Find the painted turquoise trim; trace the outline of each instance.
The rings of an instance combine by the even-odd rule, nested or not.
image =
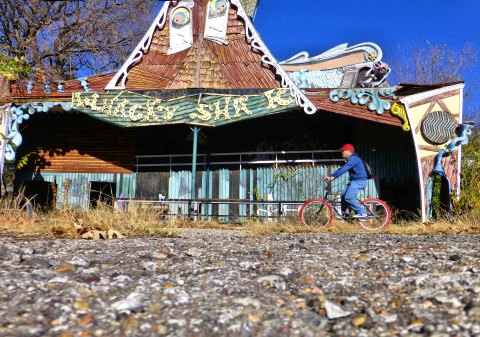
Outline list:
[[[192,171],[191,192],[191,199],[196,199],[197,195],[196,186],[196,176],[197,158],[197,154],[198,134],[201,128],[195,127],[191,128],[191,129],[193,133],[193,140],[192,161]]]
[[[328,88],[332,89],[340,87],[344,76],[344,74],[341,69],[334,69],[330,70],[313,71],[303,70],[288,72],[288,74],[292,80],[298,87],[302,89],[307,88]]]
[[[381,98],[382,97],[392,99],[396,99],[395,88],[388,88],[368,89],[360,88],[358,89],[348,89],[332,90],[329,95],[330,100],[333,102],[337,102],[341,99],[350,99],[351,103],[354,104],[364,105],[371,101],[367,106],[370,111],[374,111],[378,114],[383,114],[384,111],[388,111],[391,107],[391,103]]]
[[[80,83],[84,89],[84,91],[88,93],[92,92],[92,90],[88,87],[88,83],[87,79],[89,78],[84,77],[86,78],[79,78],[80,82]]]

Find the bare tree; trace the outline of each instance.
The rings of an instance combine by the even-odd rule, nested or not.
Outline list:
[[[13,57],[26,57],[32,65],[44,71],[46,78],[55,79],[69,79],[75,77],[80,69],[83,74],[99,73],[116,69],[130,53],[150,24],[155,14],[155,9],[160,3],[156,0],[106,0],[62,1],[27,0],[0,0],[0,47],[2,51]]]
[[[445,44],[432,44],[426,41],[424,45],[410,45],[397,47],[395,53],[396,58],[391,63],[393,67],[394,75],[400,83],[432,84],[452,82],[462,80],[464,80],[466,74],[475,69],[477,60],[477,51],[471,43],[467,43],[461,50],[454,50],[450,48]]]
[[[465,80],[467,75],[475,70],[477,66],[478,56],[478,52],[472,43],[468,43],[458,50],[454,50],[446,44],[435,44],[425,41],[424,45],[405,45],[397,47],[395,53],[395,59],[390,62],[393,70],[392,75],[393,80],[399,83],[432,84],[446,83]],[[466,83],[465,98],[468,100],[475,96],[474,90],[478,85],[478,81],[469,81]]]
[[[395,83],[435,84],[459,81],[464,81],[468,75],[477,69],[478,51],[472,43],[467,43],[460,50],[455,50],[445,44],[432,44],[427,41],[422,45],[419,44],[415,45],[400,46],[396,48],[394,61],[389,62],[393,68],[392,77]],[[465,84],[464,96],[465,100],[465,117],[471,119],[479,120],[480,116],[478,103],[474,103],[479,85],[479,80],[470,78]]]

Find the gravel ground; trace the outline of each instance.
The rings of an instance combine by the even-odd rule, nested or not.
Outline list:
[[[96,241],[0,238],[0,336],[316,336],[480,336],[480,265],[477,235],[423,236],[388,235],[344,235],[280,234],[263,237],[247,238],[240,231],[184,230],[179,238],[155,238]]]

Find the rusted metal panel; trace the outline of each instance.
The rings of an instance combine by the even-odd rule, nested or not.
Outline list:
[[[65,115],[52,113],[36,115],[28,121],[28,125],[21,134],[26,141],[19,149],[18,157],[20,158],[27,153],[36,152],[37,154],[25,169],[43,172],[67,172],[88,173],[92,172],[113,173],[130,173],[134,170],[135,138],[134,130],[122,129],[97,121],[83,115]]]

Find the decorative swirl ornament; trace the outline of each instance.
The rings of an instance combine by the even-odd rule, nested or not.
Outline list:
[[[367,106],[370,111],[374,111],[378,114],[383,114],[383,111],[390,110],[391,106],[390,102],[380,98],[380,96],[392,99],[396,99],[395,88],[382,88],[378,89],[348,89],[332,90],[329,95],[330,100],[333,102],[337,102],[341,99],[350,99],[352,104],[364,105],[371,101]]]
[[[390,111],[391,114],[399,118],[403,121],[402,129],[406,132],[410,131],[411,127],[410,127],[405,108],[402,104],[394,103],[391,108]]]

